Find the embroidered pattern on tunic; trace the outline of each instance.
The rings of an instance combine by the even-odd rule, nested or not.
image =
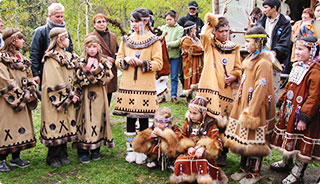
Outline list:
[[[131,40],[129,36],[126,35],[122,37],[122,40],[125,44],[127,46],[130,48],[135,49],[144,49],[149,47],[154,43],[159,40],[161,40],[161,38],[157,36],[153,36],[144,41],[139,42]]]

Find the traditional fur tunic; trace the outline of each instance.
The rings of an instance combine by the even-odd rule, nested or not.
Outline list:
[[[219,168],[215,162],[215,160],[219,154],[220,150],[222,147],[221,140],[219,137],[219,131],[216,124],[216,120],[207,116],[203,123],[194,123],[187,119],[187,120],[184,124],[182,131],[183,136],[180,140],[178,144],[177,151],[180,153],[184,153],[184,155],[180,155],[177,159],[175,165],[175,169],[173,174],[170,178],[170,182],[173,183],[192,182],[196,181],[199,183],[227,183],[228,180],[223,171]],[[188,155],[187,152],[188,148],[196,146],[202,147],[206,148],[203,154],[203,158],[195,158],[194,155]]]
[[[58,50],[54,50],[46,53],[43,60],[44,64],[42,88],[42,105],[41,112],[42,110],[40,137],[41,142],[46,146],[56,146],[76,139],[76,122],[74,106],[72,100],[73,96],[72,91],[74,91],[75,68],[78,61],[78,57],[60,49]]]
[[[86,66],[87,64],[85,60],[81,59],[79,67],[76,71],[77,81],[77,85],[80,85],[81,90],[81,106],[77,114],[77,130],[78,140],[72,144],[74,148],[79,148],[89,150],[95,149],[103,145],[107,145],[109,147],[113,147],[113,141],[110,123],[109,114],[108,100],[107,95],[107,83],[111,80],[113,76],[111,68],[112,67],[112,63],[105,59],[99,60],[99,65],[97,69],[89,71]]]
[[[152,132],[154,128],[155,127],[151,127],[142,131],[142,132],[138,133],[133,142],[133,147],[135,152],[138,152],[147,154],[151,160],[159,159],[160,155],[161,157],[163,152],[168,157],[174,158],[176,157],[178,140],[182,137],[181,131],[177,125],[176,125],[163,129],[164,137],[159,138],[159,137],[154,138],[150,138]]]
[[[203,96],[208,102],[208,114],[211,116],[222,114],[223,116],[227,116],[231,109],[230,104],[233,100],[233,89],[234,85],[230,85],[226,86],[225,82],[226,72],[228,75],[231,74],[237,76],[239,81],[241,74],[240,51],[240,46],[228,41],[224,44],[215,39],[212,34],[213,27],[207,24],[202,28],[201,35],[201,41],[204,51],[204,66],[199,83],[198,92],[197,96]],[[219,101],[221,103],[215,103]]]
[[[224,143],[225,146],[230,148],[232,152],[245,156],[265,156],[270,153],[269,142],[269,135],[271,134],[274,123],[275,109],[275,100],[273,84],[273,71],[272,66],[271,53],[261,52],[259,57],[255,58],[251,58],[251,54],[243,61],[242,66],[244,70],[241,82],[232,111],[230,116],[228,125],[225,132]]]
[[[119,69],[123,69],[122,77],[116,99],[116,102],[113,114],[125,116],[132,118],[146,118],[153,117],[154,113],[157,108],[156,100],[157,101],[155,77],[156,71],[162,70],[162,55],[161,44],[158,36],[153,35],[150,31],[142,35],[138,35],[135,31],[132,35],[123,37],[120,46],[116,60],[116,64]],[[129,66],[124,60],[125,57],[134,57],[137,56],[143,61],[143,66],[139,67]]]
[[[40,99],[40,94],[36,90],[36,85],[33,80],[30,66],[31,62],[21,55],[15,57],[11,57],[5,52],[0,54],[0,118],[0,154],[5,154],[15,152],[29,148],[34,147],[36,144],[31,111],[36,108],[38,99],[37,100],[37,95]],[[36,98],[31,102],[27,102],[27,98],[31,93]]]
[[[192,90],[193,90],[197,89],[203,67],[203,51],[200,40],[196,37],[185,36],[184,38],[183,36],[181,43],[181,47],[183,62],[184,85],[184,87],[183,94],[188,95],[192,94]]]
[[[312,63],[310,67],[304,64],[307,68],[303,68],[302,62],[295,63],[289,77],[289,81],[284,92],[277,103],[280,109],[280,119],[276,125],[272,139],[272,147],[286,155],[296,155],[301,160],[306,162],[315,161],[320,161],[320,94],[320,63]],[[307,128],[303,131],[296,130],[296,123],[301,120],[307,123]]]

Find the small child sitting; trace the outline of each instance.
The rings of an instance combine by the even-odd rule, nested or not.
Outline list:
[[[196,182],[200,184],[203,183],[227,183],[228,179],[222,170],[217,165],[215,160],[218,156],[222,147],[221,139],[219,137],[219,131],[217,127],[217,120],[207,115],[207,101],[202,97],[198,96],[191,100],[188,106],[189,109],[186,115],[186,121],[183,127],[182,134],[183,135],[178,144],[177,151],[183,154],[178,157],[175,163],[174,173],[170,176],[170,182],[173,183]]]
[[[148,160],[147,167],[152,168],[156,167],[161,165],[161,169],[164,170],[166,166],[167,168],[172,170],[173,167],[170,161],[174,160],[176,156],[176,150],[178,142],[178,137],[181,137],[181,133],[178,126],[172,124],[172,113],[169,107],[160,107],[155,113],[154,123],[152,127],[144,130],[137,135],[133,142],[133,147],[135,152],[144,153],[148,155]]]

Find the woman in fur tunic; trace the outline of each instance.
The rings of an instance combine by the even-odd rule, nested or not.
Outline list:
[[[230,177],[235,180],[240,180],[240,183],[255,183],[261,179],[260,172],[263,157],[268,155],[270,152],[269,143],[268,139],[273,127],[275,112],[275,100],[273,84],[273,78],[272,57],[271,53],[265,51],[265,46],[267,38],[267,35],[260,25],[249,30],[245,36],[247,49],[250,54],[242,63],[243,72],[241,81],[225,133],[224,141],[224,145],[230,148],[231,151],[242,156],[239,171]]]
[[[174,173],[170,177],[170,182],[175,183],[196,182],[200,184],[215,183],[228,183],[228,179],[222,170],[216,164],[215,160],[218,156],[222,146],[216,119],[207,116],[207,101],[202,97],[196,97],[191,100],[188,106],[188,111],[186,115],[186,121],[184,124],[182,131],[182,136],[179,141],[176,152],[183,153],[176,159]]]
[[[131,144],[136,134],[136,128],[135,124],[138,117],[139,118],[140,128],[140,132],[149,127],[148,126],[148,119],[154,116],[155,111],[157,108],[156,82],[156,71],[162,70],[162,56],[160,38],[151,33],[149,23],[150,17],[146,9],[138,8],[131,13],[131,26],[134,32],[129,36],[123,36],[122,39],[116,60],[116,64],[118,68],[123,70],[122,77],[117,95],[113,114],[127,117],[127,127],[126,125],[127,132],[125,133],[127,141],[127,152],[126,161],[130,163],[135,162],[138,164],[143,164],[147,157],[143,154],[134,152]]]
[[[315,55],[316,57],[317,38],[312,36],[299,37],[296,43],[296,52],[295,52],[298,62],[293,65],[293,68],[290,74],[288,83],[284,92],[278,101],[277,106],[279,109],[279,120],[275,127],[274,133],[272,137],[271,147],[283,153],[281,161],[271,163],[271,169],[282,171],[289,170],[292,162],[292,158],[296,157],[296,162],[289,176],[282,181],[282,183],[289,184],[299,182],[302,180],[307,164],[313,161],[320,161],[320,115],[319,111],[320,107],[320,64],[313,61]]]
[[[199,82],[203,66],[203,51],[202,46],[200,41],[201,40],[196,37],[196,25],[195,23],[191,21],[187,21],[184,26],[185,34],[181,41],[181,47],[183,62],[182,61],[183,67],[184,81],[184,85],[183,94],[187,96],[187,101],[190,101],[192,98],[192,92],[198,88],[198,82]]]
[[[78,61],[78,57],[64,50],[69,44],[68,31],[64,28],[53,28],[50,32],[50,44],[43,60],[44,64],[42,88],[42,105],[41,109],[42,113],[41,120],[40,141],[46,146],[48,147],[48,152],[46,162],[52,167],[58,167],[62,164],[68,164],[71,162],[67,157],[67,142],[74,141],[76,138],[76,121],[74,105],[80,98],[74,92],[74,86],[75,68]]]
[[[162,171],[167,168],[172,171],[173,169],[173,161],[176,157],[176,153],[177,145],[178,141],[182,136],[181,132],[178,126],[172,123],[172,113],[169,107],[160,107],[155,113],[154,123],[153,126],[137,134],[137,135],[133,142],[133,147],[136,152],[144,153],[148,155],[149,161],[147,164],[147,167],[152,168],[157,166],[161,166]]]
[[[81,96],[81,105],[78,113],[77,114],[77,126],[79,129],[77,130],[78,140],[73,143],[73,147],[78,149],[78,153],[81,163],[90,163],[89,152],[90,149],[92,160],[100,160],[100,147],[103,145],[110,147],[114,146],[110,124],[107,91],[107,83],[113,78],[112,69],[112,62],[102,57],[102,53],[100,41],[96,35],[90,35],[85,38],[84,43],[85,51],[79,63],[79,67],[76,71],[77,81],[77,85],[80,85],[79,96]]]
[[[30,66],[31,62],[18,51],[23,47],[24,41],[22,33],[17,29],[11,28],[4,31],[3,38],[5,44],[1,50],[0,57],[0,118],[0,171],[8,171],[10,170],[6,163],[6,158],[10,152],[12,155],[12,160],[10,160],[10,166],[16,166],[20,168],[28,167],[30,163],[21,159],[20,154],[21,151],[35,146],[36,142],[33,125],[31,110],[36,109],[38,98],[40,98],[40,94],[36,89],[36,85],[33,79]]]

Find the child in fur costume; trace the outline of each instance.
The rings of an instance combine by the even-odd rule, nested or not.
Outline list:
[[[195,23],[191,21],[187,21],[184,25],[184,30],[185,34],[181,41],[181,47],[183,62],[184,85],[183,94],[186,95],[186,98],[188,102],[192,99],[192,92],[198,89],[198,82],[199,82],[203,66],[203,49],[199,38],[196,37],[196,23]]]
[[[161,165],[163,171],[166,166],[169,170],[173,170],[173,164],[171,164],[172,160],[176,158],[176,151],[179,137],[182,137],[181,131],[177,125],[172,124],[172,114],[171,110],[167,107],[160,107],[155,113],[154,123],[152,127],[144,130],[137,135],[133,142],[133,147],[136,152],[144,153],[148,156],[149,160],[146,167],[152,168]]]
[[[75,69],[78,62],[78,57],[64,50],[69,46],[69,41],[67,29],[63,28],[52,28],[49,34],[50,38],[50,44],[43,59],[44,64],[42,86],[42,93],[41,122],[40,139],[41,143],[48,147],[48,152],[46,160],[47,164],[54,168],[59,167],[63,164],[70,164],[71,161],[68,159],[67,148],[67,142],[71,142],[77,139],[76,131],[77,129],[74,105],[79,99],[74,90]]]
[[[268,155],[270,153],[269,140],[268,140],[273,128],[275,115],[275,100],[273,82],[272,53],[266,51],[265,46],[267,39],[267,35],[265,31],[260,25],[249,30],[245,35],[246,47],[250,55],[242,62],[243,73],[239,89],[235,101],[224,136],[224,142],[225,146],[229,147],[232,152],[241,155],[240,170],[230,177],[244,184],[258,182],[261,178],[260,171],[263,157]]]
[[[77,84],[80,85],[79,95],[81,96],[81,105],[77,115],[77,125],[78,127],[77,132],[78,140],[71,145],[78,150],[78,154],[81,163],[90,163],[89,150],[91,153],[91,160],[100,160],[100,147],[104,145],[110,147],[114,147],[110,123],[107,91],[108,93],[107,84],[113,78],[113,74],[111,70],[112,64],[110,61],[102,57],[102,53],[100,41],[96,35],[88,35],[84,41],[85,50],[79,63],[79,67],[76,72],[77,80]]]
[[[207,13],[205,17],[206,25],[202,28],[200,36],[202,45],[204,52],[204,65],[199,83],[197,96],[202,96],[208,100],[208,115],[215,118],[221,114],[225,120],[230,114],[234,97],[233,94],[237,82],[240,82],[241,74],[241,68],[240,45],[234,43],[229,40],[230,30],[229,21],[224,17],[218,17],[211,13]],[[227,157],[228,149],[224,147],[217,161],[219,166],[225,166],[227,163]],[[218,127],[221,135],[224,133],[226,126],[223,121],[219,121]],[[218,103],[211,103],[213,102],[220,102]]]
[[[28,167],[30,163],[21,159],[20,154],[21,151],[35,146],[36,142],[33,125],[31,110],[36,108],[40,94],[36,89],[36,84],[33,79],[30,66],[31,66],[31,62],[24,56],[20,52],[24,44],[23,36],[20,30],[14,28],[10,28],[5,31],[3,35],[3,39],[5,43],[1,50],[0,56],[0,126],[0,171],[10,171],[10,169],[5,162],[7,157],[11,152],[12,156],[12,160],[8,163],[12,166],[23,168]]]
[[[228,179],[222,170],[217,165],[215,161],[222,147],[221,139],[219,137],[219,132],[216,119],[207,116],[207,101],[202,97],[195,97],[189,104],[189,109],[186,115],[186,121],[183,127],[182,134],[183,136],[178,144],[177,151],[183,154],[178,157],[175,163],[175,168],[173,173],[170,178],[171,183],[196,182],[200,184],[203,183],[227,183]]]
[[[289,80],[285,90],[281,97],[279,99],[277,106],[279,109],[278,114],[280,118],[275,127],[272,138],[271,147],[283,153],[281,161],[275,162],[270,165],[271,169],[279,171],[287,171],[291,169],[292,165],[292,159],[296,157],[296,162],[289,175],[281,182],[287,184],[298,183],[302,182],[303,176],[308,164],[313,161],[320,161],[320,128],[319,124],[320,120],[320,115],[319,111],[320,105],[320,64],[314,61],[314,57],[317,56],[317,38],[313,36],[305,36],[297,39],[295,52],[298,62],[295,63],[289,76]]]

